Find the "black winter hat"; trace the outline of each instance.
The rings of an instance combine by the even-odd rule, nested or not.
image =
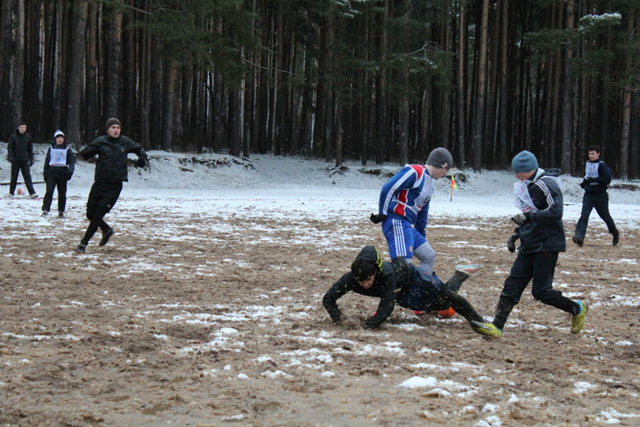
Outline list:
[[[112,125],[116,125],[121,126],[121,122],[117,118],[113,117],[111,118],[109,118],[106,123],[106,129],[109,129]]]
[[[438,147],[431,151],[427,159],[426,164],[436,167],[443,168],[448,170],[452,168],[453,164],[453,158],[450,152],[446,148],[442,147]]]

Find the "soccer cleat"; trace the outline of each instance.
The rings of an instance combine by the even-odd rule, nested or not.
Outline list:
[[[81,253],[85,253],[86,245],[81,243],[75,249],[76,252],[80,254]]]
[[[438,310],[434,313],[438,316],[444,318],[448,318],[453,317],[456,313],[456,311],[451,307],[447,308],[449,309],[442,310]]]
[[[478,264],[469,264],[465,265],[457,265],[455,266],[455,270],[456,272],[460,272],[468,275],[469,276],[478,271],[482,268],[482,265]]]
[[[572,241],[580,247],[582,247],[584,242],[582,238],[575,236],[573,236]]]
[[[110,238],[114,233],[114,231],[112,227],[110,229],[103,233],[103,234],[102,238],[99,243],[99,246],[103,246],[106,245]]]
[[[620,234],[618,230],[617,229],[612,232],[613,237],[613,241],[612,242],[613,246],[616,246],[619,242],[619,234]]]
[[[571,333],[576,334],[580,332],[584,328],[585,319],[588,309],[587,305],[580,301],[577,301],[577,303],[580,307],[580,310],[578,314],[572,316],[571,329]]]
[[[497,328],[493,323],[482,322],[474,321],[470,321],[471,325],[474,331],[482,335],[483,335],[495,338],[500,338],[502,335],[502,329]]]

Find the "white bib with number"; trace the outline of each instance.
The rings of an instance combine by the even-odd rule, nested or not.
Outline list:
[[[67,148],[61,149],[55,148],[51,148],[49,166],[66,166],[67,160]]]

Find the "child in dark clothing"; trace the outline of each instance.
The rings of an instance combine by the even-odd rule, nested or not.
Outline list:
[[[54,134],[54,142],[47,152],[45,161],[43,174],[46,185],[46,191],[43,202],[42,211],[43,216],[48,215],[52,202],[54,192],[57,186],[58,192],[58,216],[63,217],[65,212],[66,202],[67,183],[71,178],[73,174],[75,165],[75,158],[73,150],[65,144],[65,136],[62,131],[58,130]]]
[[[562,221],[563,209],[563,200],[558,178],[547,175],[543,169],[539,169],[536,157],[526,149],[513,158],[512,167],[518,181],[514,187],[517,207],[523,212],[511,218],[518,225],[517,234],[521,242],[518,255],[505,282],[498,304],[493,323],[471,321],[476,332],[496,338],[501,337],[503,328],[512,309],[518,303],[523,292],[529,282],[533,280],[532,295],[538,300],[572,314],[571,332],[575,334],[582,330],[588,306],[582,302],[574,302],[552,288],[553,276],[559,252],[564,252],[566,248],[564,229]],[[515,239],[513,235],[510,244],[515,245]]]
[[[393,263],[383,262],[375,246],[365,246],[351,266],[351,272],[345,274],[328,290],[323,299],[323,305],[334,321],[340,321],[342,315],[337,305],[337,300],[350,291],[369,296],[379,297],[381,301],[374,315],[363,324],[364,329],[373,329],[379,326],[393,311],[395,304],[417,311],[434,311],[452,308],[468,320],[482,322],[483,318],[479,315],[468,301],[457,293],[463,281],[479,268],[479,265],[458,266],[452,279],[445,284],[434,274],[428,275],[407,262],[403,257],[396,258]]]

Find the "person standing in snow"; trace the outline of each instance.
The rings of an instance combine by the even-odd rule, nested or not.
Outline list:
[[[533,280],[532,293],[535,299],[564,311],[572,315],[571,332],[575,334],[582,330],[587,312],[587,305],[579,301],[573,301],[552,288],[552,283],[559,252],[564,252],[566,248],[564,229],[562,220],[563,212],[563,199],[558,178],[546,174],[544,170],[538,167],[538,162],[534,154],[525,150],[516,155],[512,161],[512,168],[518,181],[514,184],[515,204],[523,212],[516,215],[511,220],[518,225],[517,234],[521,242],[518,255],[504,284],[492,323],[472,321],[473,329],[481,334],[496,338],[502,335],[504,326],[510,313],[519,300],[528,283]]]
[[[453,309],[468,320],[482,322],[482,318],[468,301],[457,293],[461,285],[471,274],[479,269],[479,265],[456,266],[456,273],[447,283],[443,283],[434,273],[427,274],[407,262],[405,258],[399,256],[391,263],[382,261],[376,246],[368,245],[362,249],[351,266],[351,271],[343,275],[326,293],[323,298],[323,306],[335,322],[341,321],[342,314],[337,305],[337,300],[350,291],[360,294],[380,298],[380,302],[374,315],[363,323],[363,329],[375,329],[393,312],[395,304],[420,312],[430,312]]]
[[[114,206],[121,192],[123,181],[128,181],[127,168],[127,153],[134,153],[139,157],[136,166],[140,167],[149,166],[146,152],[140,144],[121,134],[121,122],[116,118],[109,118],[106,123],[107,134],[96,138],[78,153],[85,159],[89,159],[97,155],[95,174],[95,181],[92,187],[88,198],[86,216],[91,221],[80,243],[76,248],[76,252],[84,253],[87,245],[99,227],[103,233],[99,245],[103,247],[114,233],[113,228],[106,223],[103,218]]]
[[[425,165],[414,164],[405,166],[388,181],[382,188],[379,200],[379,210],[377,215],[371,215],[371,221],[375,223],[382,223],[383,233],[387,241],[390,254],[392,261],[399,256],[410,260],[414,255],[419,259],[421,271],[428,275],[433,272],[436,254],[426,238],[429,205],[435,188],[435,180],[442,178],[453,165],[453,159],[451,154],[446,148],[438,147],[429,154]]]
[[[600,160],[600,150],[599,146],[595,145],[588,148],[588,158],[585,169],[585,176],[580,185],[585,191],[583,198],[581,215],[577,224],[574,235],[572,239],[579,247],[583,246],[586,231],[591,211],[595,208],[597,213],[603,220],[607,226],[609,232],[613,237],[612,245],[616,246],[619,241],[619,233],[611,216],[609,210],[609,199],[607,191],[607,187],[611,181],[611,170],[605,162]]]
[[[43,175],[46,185],[46,191],[43,202],[42,211],[43,216],[48,215],[52,202],[54,192],[57,186],[58,192],[58,217],[63,217],[65,212],[66,202],[67,183],[71,178],[73,174],[75,165],[75,158],[73,150],[65,144],[65,135],[61,130],[57,130],[54,134],[54,141],[52,145],[48,150],[45,158]]]
[[[27,128],[27,124],[21,121],[13,134],[9,137],[7,159],[11,164],[10,196],[14,195],[17,184],[18,173],[21,171],[23,179],[31,198],[36,198],[38,197],[33,186],[30,170],[30,166],[32,166],[34,161],[33,148],[33,142],[30,134],[26,132]]]

